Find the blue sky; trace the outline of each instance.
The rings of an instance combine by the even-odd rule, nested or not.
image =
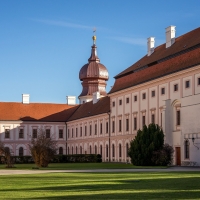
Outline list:
[[[78,97],[82,90],[81,83],[79,79],[79,71],[84,64],[86,64],[90,54],[92,42],[93,27],[96,27],[98,54],[102,64],[106,66],[109,72],[109,79],[107,87],[107,93],[115,82],[113,77],[131,65],[147,53],[147,38],[151,36],[155,37],[157,46],[165,42],[165,28],[171,25],[176,25],[176,36],[179,36],[200,26],[200,1],[193,0],[171,1],[158,0],[146,1],[142,0],[138,1],[130,0],[60,0],[0,0],[0,84],[1,88],[0,97],[0,101],[21,102],[21,94],[26,93],[30,94],[30,98],[31,102],[43,102],[66,103],[66,95],[74,95]]]

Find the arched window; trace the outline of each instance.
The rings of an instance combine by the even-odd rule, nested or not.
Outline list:
[[[119,157],[121,157],[121,144],[119,144]]]
[[[68,149],[68,156],[70,154],[69,150],[69,146]]]
[[[95,154],[97,154],[97,146],[95,144]]]
[[[63,148],[61,147],[59,147],[59,155],[63,155]]]
[[[186,139],[184,143],[185,149],[185,159],[189,159],[189,141],[187,140]]]
[[[73,154],[73,146],[72,148],[72,156]]]
[[[126,147],[126,157],[128,157],[129,145],[127,142]]]
[[[82,154],[82,146],[80,146],[80,154]]]
[[[90,155],[92,153],[92,149],[90,145]]]
[[[78,153],[77,146],[76,147],[76,155]]]
[[[106,145],[106,157],[108,157],[108,145]]]
[[[24,152],[23,147],[20,147],[19,150],[19,156],[23,156],[24,154]]]
[[[102,145],[100,145],[100,153],[102,156]]]
[[[116,145],[112,144],[112,157],[115,157],[115,146]]]

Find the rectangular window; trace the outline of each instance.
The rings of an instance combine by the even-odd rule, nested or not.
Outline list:
[[[155,115],[153,113],[151,116],[151,123],[153,123],[154,125],[155,121]]]
[[[177,125],[180,125],[180,110],[178,110],[177,113]]]
[[[200,78],[198,78],[198,82],[197,80],[198,85],[200,85]]]
[[[146,99],[146,93],[143,93],[142,95],[142,99]]]
[[[95,135],[97,135],[97,124],[95,124]]]
[[[112,105],[114,108],[115,106],[115,102],[113,100]]]
[[[59,138],[63,138],[63,129],[59,129]]]
[[[82,137],[82,127],[80,127],[80,137]]]
[[[20,129],[19,132],[19,138],[24,138],[24,129]]]
[[[50,138],[50,129],[46,129],[46,138]]]
[[[70,136],[70,130],[68,128],[68,139]]]
[[[119,103],[119,105],[122,105],[122,100],[120,98]]]
[[[73,139],[73,135],[74,131],[73,133],[73,127],[72,130],[72,137]]]
[[[76,128],[76,137],[78,137],[78,128]]]
[[[114,134],[115,130],[115,121],[112,121],[112,131]]]
[[[137,95],[134,96],[134,100],[136,103],[137,99]]]
[[[32,133],[32,137],[35,138],[37,138],[37,129],[33,129]]]
[[[126,131],[129,131],[129,119],[127,117],[126,122]]]
[[[142,116],[142,125],[144,126],[146,124],[145,120],[145,116]]]
[[[100,134],[102,134],[102,123],[100,123]]]
[[[151,96],[154,97],[155,97],[155,90],[151,91]]]
[[[92,125],[90,125],[90,136],[92,133]]]
[[[119,121],[119,132],[121,132],[121,118]]]
[[[85,126],[85,136],[87,136],[87,126]]]
[[[106,122],[106,133],[108,133],[108,128],[109,130],[108,123],[108,122]]]
[[[185,88],[189,88],[190,86],[190,81],[189,80],[185,82]]]
[[[162,128],[162,112],[161,114],[161,124],[160,122]]]
[[[134,130],[137,130],[137,117],[134,117]]]
[[[178,91],[178,84],[175,84],[174,87],[174,91]]]
[[[129,101],[129,98],[126,98],[126,102],[128,105]]]
[[[165,93],[165,88],[161,88],[161,95],[164,95]]]
[[[5,137],[6,139],[10,138],[10,129],[5,129]]]

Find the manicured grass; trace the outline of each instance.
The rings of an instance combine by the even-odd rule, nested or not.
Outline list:
[[[118,163],[53,163],[49,164],[48,168],[41,168],[39,169],[46,170],[73,170],[90,169],[124,169],[141,168],[156,168],[154,167],[143,167],[133,166],[132,164]],[[34,164],[15,164],[15,167],[17,168],[11,168],[12,170],[15,169],[31,169],[37,166]],[[5,166],[6,165],[0,164],[0,169],[6,169]],[[166,168],[164,167],[155,167],[158,168]]]
[[[200,199],[200,172],[150,172],[152,173],[143,172],[139,173],[54,173],[30,175],[18,175],[0,176],[0,199],[94,199],[166,199]]]

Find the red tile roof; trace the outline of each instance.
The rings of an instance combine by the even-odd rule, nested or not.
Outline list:
[[[34,103],[26,104],[10,102],[0,102],[0,120],[5,121],[12,120],[33,121],[40,121],[59,122],[63,122],[67,121],[70,116],[74,113],[79,106],[72,106],[65,104],[61,104],[41,103]]]
[[[193,30],[175,39],[175,42],[171,47],[167,48],[164,46],[166,45],[165,43],[155,48],[153,54],[152,54],[149,56],[146,55],[131,66],[120,73],[114,78],[118,78],[127,74],[131,73],[135,70],[142,67],[160,60],[167,58],[172,55],[174,55],[183,51],[186,51],[193,47],[200,44],[200,27],[198,28]]]
[[[155,49],[153,54],[149,56],[146,55],[130,67],[125,70],[119,74],[115,78],[115,83],[110,92],[111,93],[136,85],[170,74],[196,65],[200,64],[200,28],[199,28],[187,33],[175,39],[175,43],[170,47],[166,48],[164,43],[156,48]]]
[[[104,113],[108,113],[110,110],[110,98],[108,96],[101,98],[97,103],[93,104],[93,102],[88,102],[84,104],[81,104],[74,114],[70,117],[68,121],[71,121],[76,120],[81,118],[90,117],[96,115],[102,114]]]
[[[200,64],[200,48],[198,48],[184,54],[182,54],[178,56],[165,61],[142,70],[122,77],[116,79],[115,83],[110,92],[108,93],[113,93],[127,88],[133,86],[152,80],[161,77],[165,76],[169,74],[177,72],[194,66]]]

